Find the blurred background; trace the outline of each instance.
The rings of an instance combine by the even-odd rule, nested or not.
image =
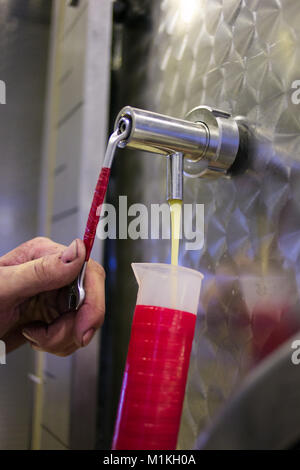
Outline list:
[[[248,170],[232,179],[202,180],[185,178],[184,202],[205,204],[205,245],[201,251],[180,251],[180,264],[201,271],[205,276],[198,316],[178,445],[178,449],[205,448],[293,448],[300,442],[298,402],[299,374],[290,359],[291,339],[300,329],[299,293],[300,281],[300,193],[299,109],[292,99],[294,81],[300,79],[300,9],[293,0],[54,0],[0,0],[0,79],[6,83],[6,104],[0,105],[0,215],[1,255],[23,242],[38,235],[48,236],[66,245],[77,236],[82,237],[108,136],[118,111],[126,104],[182,118],[195,106],[206,105],[246,118],[251,136]],[[92,256],[106,267],[107,316],[103,328],[89,346],[66,358],[33,352],[27,345],[10,354],[5,365],[0,365],[0,449],[110,449],[137,288],[130,266],[131,261],[169,262],[170,252],[169,240],[128,240],[96,242]],[[165,167],[163,159],[135,151],[121,150],[115,159],[107,201],[117,205],[119,195],[128,195],[128,203],[163,203],[165,198]]]

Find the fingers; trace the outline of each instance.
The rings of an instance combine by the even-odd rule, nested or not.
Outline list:
[[[41,323],[35,323],[26,326],[23,330],[24,337],[29,341],[34,349],[40,351],[44,351],[61,356],[68,355],[82,345],[76,344],[74,334],[74,321],[75,313],[67,313],[52,324],[48,326],[48,325]]]
[[[22,264],[11,266],[0,267],[0,282],[2,277],[5,278],[5,290],[6,298],[10,299],[14,299],[16,303],[23,299],[36,295],[42,292],[49,291],[60,288],[72,282],[79,272],[84,262],[85,254],[85,248],[84,243],[80,239],[75,239],[69,247],[63,250],[48,246],[49,251],[55,250],[54,254],[47,254],[39,258],[28,261]]]
[[[86,293],[85,302],[78,312],[70,312],[63,315],[49,326],[43,323],[34,323],[26,326],[23,330],[23,334],[30,343],[34,349],[44,351],[61,356],[65,356],[72,353],[77,349],[88,345],[94,336],[97,329],[103,324],[105,309],[105,297],[104,288],[105,276],[103,268],[97,263],[90,259],[86,272],[84,285]]]
[[[84,303],[77,313],[75,321],[75,328],[74,332],[77,343],[84,345],[89,341],[88,339],[92,332],[98,329],[103,324],[105,312],[105,273],[103,268],[99,264],[92,260],[90,260],[88,264],[88,269],[86,270],[84,286],[86,294]]]
[[[52,254],[63,251],[65,246],[52,241],[48,238],[44,237],[37,237],[20,245],[0,258],[0,266],[7,266],[16,265],[28,262],[46,255]]]

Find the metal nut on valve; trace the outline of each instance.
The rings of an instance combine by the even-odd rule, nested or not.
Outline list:
[[[186,158],[184,162],[184,172],[186,176],[193,177],[207,177],[226,176],[230,168],[233,164],[238,153],[240,140],[239,135],[239,128],[237,122],[231,117],[229,113],[218,110],[205,106],[200,106],[190,111],[184,119],[196,123],[205,123],[209,132],[209,142],[204,156],[199,156],[198,160]]]

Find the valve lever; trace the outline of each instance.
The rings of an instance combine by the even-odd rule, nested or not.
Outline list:
[[[69,310],[78,310],[83,303],[85,298],[84,279],[87,265],[94,242],[97,228],[101,213],[101,207],[105,197],[110,173],[110,169],[119,143],[129,136],[131,125],[131,120],[125,117],[121,119],[119,127],[110,136],[104,158],[102,169],[100,173],[96,187],[85,230],[84,237],[84,241],[86,249],[86,256],[84,264],[79,274],[69,287],[68,292],[68,306]]]

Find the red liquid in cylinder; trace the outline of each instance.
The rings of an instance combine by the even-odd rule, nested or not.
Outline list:
[[[113,445],[112,449],[133,450],[174,450],[176,447],[192,344],[195,329],[196,315],[183,311],[152,306],[137,305],[134,313],[129,346],[122,386]]]

